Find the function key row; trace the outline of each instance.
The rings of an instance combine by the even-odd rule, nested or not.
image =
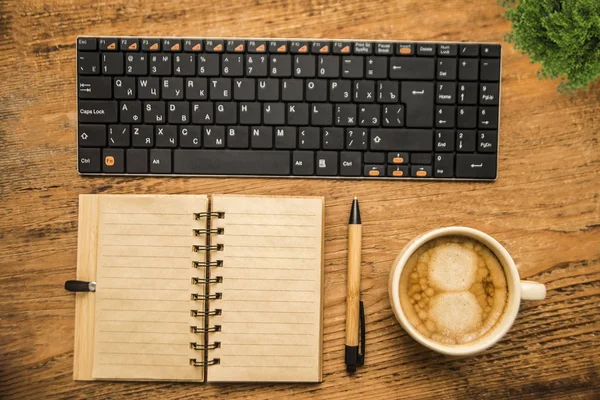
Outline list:
[[[175,38],[165,39],[151,38],[147,39],[127,38],[98,38],[80,37],[77,41],[77,50],[82,51],[137,51],[156,52],[160,51],[173,52],[198,52],[219,53],[223,52],[238,53],[258,53],[331,54],[383,55],[420,56],[463,57],[483,57],[496,58],[500,57],[501,48],[499,44],[490,44],[414,43],[370,42],[288,41],[240,40],[206,39],[181,39]]]

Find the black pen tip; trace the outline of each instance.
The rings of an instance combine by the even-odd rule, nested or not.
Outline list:
[[[357,197],[354,197],[352,204],[352,206],[349,220],[349,224],[361,224],[361,222],[360,211]]]

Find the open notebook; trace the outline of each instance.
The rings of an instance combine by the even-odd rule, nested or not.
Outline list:
[[[143,380],[319,382],[321,378],[324,202],[322,198],[270,197],[221,195],[81,195],[79,207],[78,263],[77,280],[96,281],[96,292],[76,293],[76,309],[74,379]]]

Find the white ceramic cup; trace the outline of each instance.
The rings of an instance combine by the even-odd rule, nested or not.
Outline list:
[[[433,350],[443,354],[455,356],[464,356],[477,354],[497,343],[506,333],[513,324],[518,313],[521,300],[544,300],[546,293],[546,287],[542,284],[530,281],[520,280],[518,271],[512,258],[508,252],[500,243],[490,236],[478,230],[466,227],[446,227],[433,230],[420,235],[409,242],[395,259],[390,273],[389,284],[389,296],[393,311],[397,319],[405,331],[409,333],[416,341]],[[423,245],[431,240],[446,236],[460,236],[475,239],[484,245],[494,253],[503,267],[508,287],[508,297],[505,312],[495,326],[482,337],[472,342],[456,345],[447,345],[436,342],[422,335],[408,320],[401,306],[399,292],[401,272],[412,254]]]

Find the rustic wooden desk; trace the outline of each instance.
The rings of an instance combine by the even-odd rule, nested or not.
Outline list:
[[[495,0],[473,2],[432,0],[379,1],[287,1],[263,0],[227,2],[110,0],[88,4],[59,0],[46,1],[25,0],[0,3],[0,398],[72,397],[77,398],[226,398],[367,398],[592,398],[600,393],[600,112],[600,84],[572,97],[557,94],[554,82],[537,82],[534,67],[510,45],[504,44],[500,159],[497,183],[467,183],[238,179],[196,179],[84,178],[76,173],[75,38],[77,34],[106,35],[297,37],[499,41],[509,29]],[[101,193],[226,193],[297,195],[323,195],[326,199],[326,250],[323,384],[257,384],[210,385],[167,383],[72,382],[74,297],[63,289],[64,281],[75,277],[78,194]],[[481,356],[456,361],[433,353],[414,342],[397,324],[388,302],[387,281],[392,260],[409,239],[426,230],[448,225],[468,225],[492,234],[515,256],[522,276],[544,282],[549,289],[546,301],[525,303],[514,327],[501,342]],[[367,317],[367,353],[365,366],[354,376],[346,375],[343,356],[345,309],[347,215],[353,195],[360,197],[364,231],[362,285]]]

